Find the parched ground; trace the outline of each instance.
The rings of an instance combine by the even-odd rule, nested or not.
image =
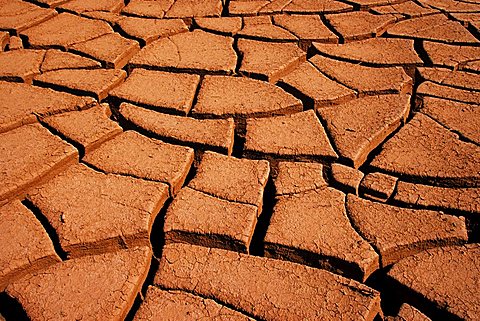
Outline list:
[[[409,321],[432,320],[480,320],[480,0],[0,0],[0,321],[35,320],[370,320]]]

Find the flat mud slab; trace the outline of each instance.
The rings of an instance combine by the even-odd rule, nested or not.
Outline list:
[[[480,1],[476,0],[0,0],[0,321],[35,320],[251,320],[476,321],[480,319],[480,270]]]

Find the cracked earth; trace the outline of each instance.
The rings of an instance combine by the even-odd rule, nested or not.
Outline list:
[[[0,0],[0,320],[281,320],[361,320],[365,321],[480,320],[480,0]]]

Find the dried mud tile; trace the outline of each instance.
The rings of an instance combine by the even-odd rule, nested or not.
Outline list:
[[[177,242],[194,244],[203,246],[227,249],[234,251],[248,253],[252,237],[256,224],[259,213],[257,207],[253,205],[234,202],[217,198],[185,186],[177,195],[168,209],[166,213],[164,229],[165,237],[167,243]]]
[[[12,36],[10,37],[9,46],[9,50],[11,51],[15,51],[19,50],[24,49],[23,42],[21,38],[17,36]]]
[[[361,183],[360,188],[360,194],[365,197],[374,200],[378,201],[385,202],[391,197],[394,192],[398,178],[393,176],[377,172],[366,174]]]
[[[131,0],[122,11],[123,14],[131,15],[140,17],[157,18],[163,18],[168,10],[173,4],[175,0],[158,0],[154,1],[146,0]]]
[[[3,291],[8,284],[14,282],[23,276],[49,266],[60,261],[60,259],[56,253],[51,240],[43,227],[33,214],[19,201],[16,200],[6,205],[0,207],[0,228],[2,231],[0,238],[2,243],[2,249],[0,252],[0,290]]]
[[[111,33],[71,46],[68,50],[75,52],[79,52],[95,59],[105,64],[107,68],[122,69],[128,62],[140,49],[140,47],[137,41],[131,40],[123,37],[117,33]]]
[[[329,43],[338,43],[338,38],[322,21],[319,15],[302,15],[296,14],[288,15],[276,15],[272,17],[275,24],[289,31],[301,40],[312,42],[310,41]]]
[[[302,63],[294,70],[280,79],[278,83],[279,85],[297,93],[297,95],[303,98],[306,103],[312,105],[314,109],[317,109],[326,106],[332,105],[350,100],[356,96],[356,92],[331,79],[318,70],[311,62],[307,61]]]
[[[279,44],[256,41],[252,40],[240,39],[238,42],[238,48],[242,55],[242,60],[239,72],[246,75],[260,77],[268,81],[273,83],[296,68],[299,65],[306,60],[306,53],[297,46],[293,44]]]
[[[401,321],[405,320],[416,321],[431,321],[431,319],[426,316],[417,309],[412,306],[408,304],[404,303],[405,304],[402,304],[398,313],[396,317],[388,317],[390,318],[386,320],[388,321]]]
[[[254,205],[258,207],[260,214],[263,201],[263,194],[270,172],[270,167],[268,161],[264,160],[259,160],[241,159],[223,155],[208,151],[204,153],[196,174],[194,178],[189,182],[188,187],[226,200]]]
[[[154,181],[162,182],[169,185],[171,194],[174,195],[182,186],[193,162],[194,154],[194,150],[188,147],[173,145],[154,139],[143,136],[133,131],[127,131],[106,142],[97,149],[84,157],[83,161],[107,173],[119,174]]]
[[[43,8],[27,2],[18,0],[12,0],[8,1],[2,1],[0,4],[0,29],[10,31],[18,34],[27,29],[43,22],[56,16],[57,12],[55,10]]]
[[[219,249],[213,249],[176,243],[168,245],[164,248],[163,255],[154,283],[168,289],[186,290],[207,297],[215,298],[217,302],[223,303],[258,319],[278,320],[295,319],[334,319],[340,316],[350,319],[361,318],[370,321],[380,312],[379,293],[357,282],[330,273],[326,271],[314,269],[296,264],[267,258],[244,255]]]
[[[408,66],[422,64],[422,61],[415,51],[413,45],[413,40],[390,38],[374,38],[343,44],[329,44],[313,43],[315,49],[323,55],[335,58],[359,63],[357,62],[373,65],[391,66],[402,65]]]
[[[430,305],[430,310],[435,310],[438,316],[440,311],[444,317],[456,318],[464,320],[477,320],[480,314],[478,303],[480,299],[477,289],[480,282],[478,272],[480,253],[480,246],[475,243],[462,246],[454,246],[444,247],[428,250],[400,261],[389,271],[388,275],[400,288],[403,293],[420,298],[423,306]]]
[[[275,195],[295,194],[327,186],[327,183],[323,176],[323,165],[318,163],[298,162],[279,162],[278,164],[277,173],[273,180],[275,188]]]
[[[88,256],[59,263],[37,273],[26,277],[8,286],[7,294],[19,301],[28,316],[32,319],[41,319],[96,320],[101,315],[104,320],[123,320],[132,306],[136,296],[140,291],[149,269],[152,253],[150,247],[139,247],[96,256]]]
[[[220,16],[222,12],[223,8],[223,0],[176,0],[171,7],[170,7],[165,16],[167,18],[182,18],[201,17]]]
[[[381,14],[402,15],[410,18],[423,16],[439,12],[435,9],[427,8],[423,7],[412,1],[407,1],[402,3],[383,6],[374,7],[372,10],[377,13]]]
[[[407,0],[352,0],[353,3],[360,5],[361,8],[365,8],[372,7],[380,6],[391,5],[404,2]]]
[[[476,91],[480,91],[480,75],[473,73],[466,72],[462,71],[452,71],[447,69],[439,68],[434,68],[418,67],[417,70],[418,74],[424,79],[443,85],[468,90]]]
[[[446,210],[452,210],[475,215],[480,215],[480,188],[459,188],[441,187],[425,185],[399,181],[397,185],[396,192],[393,197],[393,200],[402,204],[427,208]]]
[[[192,111],[193,115],[204,117],[219,117],[224,118],[233,116],[242,118],[253,117],[264,117],[282,114],[288,114],[301,111],[302,107],[301,101],[274,85],[267,82],[262,81],[245,77],[215,76],[205,76],[202,82],[198,96],[198,100]]]
[[[430,97],[424,97],[421,112],[429,116],[452,131],[473,142],[480,145],[480,110],[479,106]]]
[[[178,144],[182,144],[203,150],[212,150],[230,155],[233,149],[234,135],[234,122],[232,118],[224,119],[196,119],[188,117],[177,116],[160,113],[135,106],[124,102],[120,107],[120,113],[127,122],[139,128],[154,137],[174,143]]]
[[[378,146],[405,121],[410,109],[409,95],[381,95],[379,96],[369,96],[344,103],[340,105],[317,110],[320,117],[324,122],[326,131],[328,131],[339,154],[346,159],[356,168],[360,167],[366,160],[369,154]]]
[[[43,62],[41,65],[41,72],[44,73],[50,71],[62,69],[94,69],[101,68],[101,63],[97,61],[68,52],[64,52],[59,50],[53,49],[46,51]]]
[[[237,62],[237,56],[233,48],[233,38],[213,34],[200,30],[193,30],[195,31],[182,33],[157,40],[146,46],[136,55],[130,60],[130,65],[136,67],[146,67],[150,68],[182,70],[204,73],[216,73],[231,74],[235,69]]]
[[[275,258],[287,259],[298,263],[321,268],[359,280],[363,281],[379,267],[379,259],[377,254],[373,249],[351,226],[344,207],[345,194],[330,187],[286,196],[278,197],[272,215],[265,238],[265,250],[268,256]]]
[[[445,15],[441,14],[439,15],[430,15],[423,17],[415,18],[399,22],[387,29],[387,33],[390,35],[403,37],[437,41],[454,44],[453,43],[463,44],[467,43],[472,44],[479,43],[479,41],[465,28],[458,22],[450,20]]]
[[[161,19],[133,17],[126,16],[121,18],[117,24],[123,31],[131,37],[141,40],[147,45],[160,38],[169,37],[179,33],[188,32],[188,27],[182,19]]]
[[[473,62],[479,60],[480,54],[480,47],[472,46],[460,46],[426,41],[423,43],[423,47],[427,54],[429,58],[433,63],[435,65],[443,66],[452,67],[456,69],[461,69],[466,66],[469,62]]]
[[[187,115],[190,111],[194,99],[195,93],[200,81],[200,76],[191,74],[181,73],[174,73],[141,69],[134,69],[125,82],[110,93],[110,96],[123,101],[145,105],[157,110],[182,115]]]
[[[384,267],[395,263],[406,257],[419,253],[427,249],[465,243],[468,239],[467,230],[465,224],[465,218],[446,215],[441,212],[425,210],[407,209],[370,201],[348,194],[346,207],[353,225],[358,232],[379,252],[381,264]]]
[[[17,81],[31,84],[34,76],[40,74],[40,68],[45,55],[45,50],[15,50],[9,49],[12,51],[0,52],[0,79],[10,81]]]
[[[244,153],[248,154],[266,156],[277,157],[283,159],[291,159],[298,160],[311,159],[319,161],[329,161],[334,160],[338,157],[330,143],[325,130],[312,109],[307,111],[294,114],[269,118],[247,119],[246,138]]]
[[[382,35],[385,31],[387,27],[395,22],[396,18],[391,16],[383,15],[375,15],[365,11],[359,11],[353,12],[339,14],[325,15],[326,18],[334,29],[341,35],[345,42],[376,37]]]
[[[478,105],[480,104],[480,91],[475,91],[465,90],[457,88],[447,86],[443,86],[439,84],[429,81],[427,81],[420,84],[417,88],[417,94],[421,97],[432,97],[441,98],[449,100],[471,104]]]
[[[329,58],[320,55],[316,55],[308,60],[320,70],[331,78],[336,80],[342,84],[354,89],[359,93],[359,96],[392,93],[411,93],[413,82],[412,78],[408,76],[402,67],[369,67],[355,63],[351,63]]]
[[[125,71],[120,69],[61,69],[47,72],[37,76],[33,79],[37,83],[68,91],[79,94],[83,94],[95,97],[99,101],[105,99],[110,91],[121,84],[125,79],[127,75]]]
[[[65,49],[76,43],[78,43],[92,39],[109,33],[113,33],[113,31],[109,24],[103,21],[89,19],[66,13],[62,13],[47,21],[19,33],[28,39],[28,43],[34,48],[59,47]]]
[[[228,10],[230,15],[235,16],[248,16],[255,15],[264,7],[271,2],[264,0],[237,0],[235,1],[230,1]]]
[[[242,17],[204,17],[202,18],[195,18],[196,24],[201,28],[208,31],[216,32],[230,36],[236,35],[242,28]]]
[[[430,7],[444,11],[451,12],[479,12],[480,10],[477,3],[473,3],[470,1],[465,1],[443,0],[420,0],[421,4],[427,7]]]
[[[293,0],[282,10],[287,13],[338,13],[345,12],[353,10],[353,6],[338,1],[324,0]]]
[[[331,170],[330,175],[333,182],[339,189],[344,190],[348,193],[351,193],[355,195],[359,195],[359,187],[364,175],[361,171],[338,163],[331,164]]]
[[[82,147],[84,152],[88,153],[99,146],[106,141],[121,133],[123,130],[117,123],[109,119],[111,112],[107,104],[102,104],[83,111],[73,111],[46,117],[41,120],[42,122],[62,135]]]
[[[71,0],[66,3],[62,4],[57,7],[58,9],[72,12],[77,13],[89,12],[94,11],[102,11],[115,13],[119,13],[125,5],[123,0],[104,0],[100,1],[96,0]]]
[[[169,196],[167,184],[97,172],[83,165],[77,165],[69,168],[46,183],[30,191],[27,195],[28,200],[43,214],[57,234],[59,239],[60,245],[70,258],[118,250],[124,248],[131,248],[137,246],[148,246],[150,233],[154,219]]]
[[[9,39],[10,37],[8,32],[0,31],[0,51],[4,51],[9,41]]]
[[[36,116],[45,116],[62,112],[83,109],[93,105],[94,99],[86,97],[80,97],[65,93],[57,92],[50,89],[42,88],[24,84],[0,81],[0,132],[4,132],[15,128],[25,124],[36,122]]]
[[[0,190],[0,198],[2,201],[19,194],[25,189],[37,183],[42,179],[49,174],[55,173],[78,160],[78,153],[76,149],[59,138],[53,135],[39,124],[30,124],[14,129],[0,135],[0,176],[2,183]]]
[[[252,321],[254,320],[238,312],[218,303],[211,299],[207,299],[184,292],[180,291],[169,291],[160,289],[154,286],[149,286],[146,294],[146,298],[135,316],[134,321],[163,321],[190,320],[212,319],[216,321]]]
[[[451,187],[471,187],[479,185],[480,157],[480,148],[476,145],[460,141],[456,135],[443,127],[430,118],[422,114],[415,114],[412,120],[402,127],[399,132],[384,144],[382,150],[373,160],[370,164],[371,168],[394,175],[401,178],[409,178],[417,181],[428,182]]]

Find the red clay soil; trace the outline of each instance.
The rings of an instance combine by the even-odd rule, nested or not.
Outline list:
[[[45,56],[45,50],[14,50],[0,53],[0,80],[15,81],[31,84],[35,75],[40,74],[40,69]]]
[[[317,69],[317,66],[313,65],[313,58],[308,61],[301,64],[293,71],[279,80],[279,86],[292,90],[297,95],[301,97],[316,109],[327,106],[347,101],[354,98],[357,94],[355,91],[332,79]]]
[[[27,320],[315,320],[376,321],[479,320],[480,161],[480,0],[0,0],[0,253],[0,321]]]
[[[146,46],[136,55],[131,59],[130,64],[135,67],[139,67],[148,66],[165,70],[176,70],[197,71],[207,73],[224,73],[231,74],[235,69],[237,56],[233,48],[233,38],[213,34],[198,30],[191,32],[177,34],[166,38],[162,38]]]
[[[401,129],[394,137],[384,144],[382,151],[377,155],[371,163],[373,168],[401,177],[426,180],[436,184],[474,187],[480,184],[479,176],[480,162],[480,147],[474,144],[458,140],[458,136],[423,114],[416,114],[412,120]],[[417,160],[412,163],[412,159]]]
[[[167,37],[179,33],[186,32],[188,31],[188,27],[182,19],[170,19],[166,20],[160,19],[149,19],[137,17],[123,16],[115,16],[119,18],[116,23],[123,31],[131,37],[141,40],[148,44],[162,37]]]
[[[80,43],[71,46],[69,50],[82,54],[97,60],[106,65],[107,68],[122,69],[128,62],[140,49],[138,42],[124,38],[117,33],[112,33],[101,36],[97,38]]]
[[[313,110],[306,111],[290,115],[265,118],[251,119],[247,120],[246,134],[245,153],[254,155],[269,156],[290,159],[309,159],[329,161],[337,158],[337,154],[333,149],[329,141],[324,129]]]
[[[232,151],[234,139],[234,124],[233,119],[204,119],[204,120],[186,117],[182,117],[160,113],[125,103],[120,106],[120,112],[126,121],[155,137],[176,143],[182,145],[186,145],[201,149],[207,149],[225,153],[230,155]]]
[[[96,256],[88,256],[59,263],[49,267],[36,274],[11,283],[7,288],[6,292],[10,296],[17,299],[22,305],[26,313],[32,320],[44,318],[54,319],[85,320],[95,320],[100,314],[104,320],[124,320],[134,301],[147,275],[151,258],[151,250],[148,246],[144,246]]]
[[[298,37],[281,27],[274,24],[271,18],[267,16],[260,16],[256,17],[243,17],[243,27],[237,34],[240,39],[245,40],[241,38],[258,40],[263,41],[284,43],[289,42],[294,42],[298,41]],[[280,52],[280,58],[290,51],[293,47],[283,49],[283,48],[277,46],[277,50],[284,51],[283,55]],[[277,54],[272,51],[270,53],[264,52],[271,56]],[[257,56],[263,56],[258,54],[260,52],[257,52]],[[294,46],[297,50],[300,48]],[[261,68],[263,66],[256,66]]]
[[[466,320],[474,320],[478,319],[480,311],[478,306],[479,294],[476,290],[479,284],[477,267],[480,256],[478,243],[461,246],[442,247],[425,251],[402,260],[389,271],[388,275],[394,282],[399,284],[404,288],[408,288],[410,295],[414,295],[434,306],[438,306],[446,312],[446,316]]]

